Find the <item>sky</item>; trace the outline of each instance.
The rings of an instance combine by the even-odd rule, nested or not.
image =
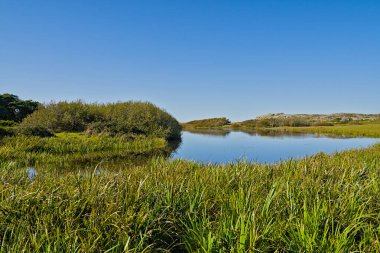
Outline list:
[[[262,114],[279,112],[288,113],[328,113],[339,112],[380,113],[380,0],[357,1],[265,0],[212,0],[125,0],[121,1],[87,0],[44,1],[38,0],[0,0],[0,93],[13,93],[24,99],[31,99],[43,102],[81,99],[87,102],[149,101],[166,110],[181,122],[210,117],[226,117],[234,121],[250,119]]]

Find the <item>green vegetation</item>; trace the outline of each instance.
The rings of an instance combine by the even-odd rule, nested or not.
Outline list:
[[[233,127],[238,128],[238,127],[259,128],[271,128],[276,127],[291,126],[296,127],[305,126],[309,126],[312,124],[311,123],[301,118],[300,118],[294,117],[296,118],[286,119],[275,119],[277,118],[269,119],[270,118],[260,119],[248,120],[236,123],[234,123]],[[320,124],[322,123],[317,123]],[[323,123],[326,124],[328,123]]]
[[[13,121],[19,122],[21,121],[27,116],[35,111],[40,105],[40,103],[30,100],[21,100],[18,96],[10,94],[0,94],[0,120]]]
[[[0,95],[1,116],[0,125],[0,136],[9,136],[0,140],[0,162],[8,161],[21,163],[22,166],[33,166],[40,163],[71,164],[78,162],[94,162],[117,158],[136,159],[137,156],[148,157],[159,155],[167,156],[179,143],[181,132],[181,128],[178,122],[170,114],[148,102],[130,102],[107,104],[86,104],[81,101],[53,103],[43,106],[36,102],[19,100],[17,96],[8,94]],[[21,117],[21,113],[27,111],[23,109],[36,104],[37,110],[30,114],[20,123],[6,114],[16,108],[17,117]],[[39,138],[41,137],[53,137],[51,138]]]
[[[11,136],[16,134],[18,122],[20,122],[26,117],[30,114],[34,112],[40,105],[39,103],[31,100],[21,100],[18,96],[10,94],[0,94],[0,136]]]
[[[319,154],[295,161],[291,160],[272,165],[241,162],[223,165],[203,164],[180,160],[170,161],[165,159],[179,144],[167,141],[179,138],[181,127],[171,115],[149,103],[133,102],[110,104],[88,104],[79,101],[53,103],[39,108],[22,121],[3,117],[0,123],[0,135],[11,135],[0,139],[0,252],[380,252],[380,144],[366,149],[341,152],[333,155]],[[227,135],[229,127],[280,134],[284,131],[299,132],[341,133],[352,135],[380,136],[380,122],[366,116],[347,121],[340,119],[332,123],[319,115],[317,120],[311,120],[299,115],[294,118],[276,115],[275,119],[261,118],[233,124],[226,118],[216,118],[190,122],[183,125],[195,132],[206,133],[210,127],[215,135]]]
[[[52,137],[55,133],[66,132],[85,132],[88,134],[97,135],[99,134],[111,136],[132,135],[140,135],[149,137],[163,138],[169,140],[176,139],[180,139],[181,133],[181,127],[177,121],[170,114],[150,103],[146,102],[123,102],[108,104],[86,104],[81,101],[71,102],[61,102],[44,105],[34,101],[28,100],[20,100],[16,95],[8,94],[2,94],[0,97],[0,136],[12,136],[18,133],[29,136]]]
[[[191,133],[204,135],[211,136],[209,135],[218,136],[228,136],[226,135],[230,134],[230,130],[221,128],[203,128],[187,127],[185,126],[186,133],[187,132],[191,132]]]
[[[54,135],[53,132],[48,129],[48,128],[40,126],[30,126],[28,127],[22,127],[18,129],[18,133],[23,135],[30,136],[51,137],[55,136]]]
[[[15,128],[13,127],[4,127],[0,126],[0,137],[5,136],[11,136],[15,134],[16,132]]]
[[[0,120],[0,127],[14,127],[18,125],[15,121],[5,120]]]
[[[232,127],[239,128],[264,128],[287,127],[304,127],[327,126],[331,126],[348,124],[353,125],[358,124],[362,124],[366,122],[371,122],[376,120],[380,118],[380,115],[374,114],[364,114],[342,113],[324,115],[320,114],[293,114],[295,115],[279,113],[277,114],[272,114],[264,115],[260,116],[255,119],[248,120],[234,123]]]
[[[380,137],[380,121],[367,121],[358,123],[342,124],[319,126],[309,126],[303,127],[299,126],[297,127],[291,126],[267,127],[259,127],[255,120],[235,123],[230,128],[243,131],[258,131],[262,132],[265,131],[269,131],[272,133],[276,132],[283,133],[312,133],[325,134],[338,135],[362,137]]]
[[[380,121],[374,121],[372,122],[367,122],[359,124],[343,124],[331,126],[322,126],[300,127],[290,127],[276,128],[276,130],[281,131],[295,132],[302,133],[318,133],[338,135],[355,136],[378,137],[380,137]]]
[[[87,104],[80,101],[76,102],[62,102],[50,104],[36,111],[25,119],[19,126],[21,132],[24,133],[52,132],[56,133],[63,132],[86,132],[90,134],[104,134],[113,136],[127,134],[134,134],[169,139],[180,139],[181,128],[179,124],[171,115],[150,103],[144,102],[129,102],[109,104]]]
[[[196,123],[190,124],[192,122],[203,122],[208,120],[193,121],[183,124],[184,129],[188,131],[193,131],[198,128],[203,128],[227,130],[256,131],[264,132],[305,133],[313,133],[337,135],[374,137],[380,137],[380,114],[361,114],[345,113],[324,115],[316,114],[309,115],[305,114],[288,115],[288,114],[279,113],[260,116],[255,119],[248,120],[240,122],[235,122],[227,124],[222,124],[211,126],[207,126],[207,124]]]
[[[14,121],[4,120],[0,120],[0,137],[5,136],[11,136],[15,134],[17,129],[17,125],[19,125]]]
[[[287,126],[313,126],[341,124],[352,123],[354,124],[366,121],[376,120],[380,118],[380,114],[365,114],[345,113],[323,114],[290,114],[278,113],[276,114],[269,114],[260,116],[255,119],[258,122],[262,122],[262,126],[264,126],[265,122],[269,123],[268,126],[276,127]]]
[[[79,162],[86,162],[99,161],[122,157],[133,157],[136,155],[148,155],[170,153],[171,149],[163,138],[148,138],[140,136],[126,135],[117,137],[103,136],[90,136],[85,134],[71,133],[60,133],[55,137],[51,138],[31,137],[22,135],[13,137],[8,137],[0,139],[0,162],[16,162],[21,166],[33,166],[40,164],[59,164]]]
[[[213,118],[198,120],[191,121],[183,124],[182,125],[187,128],[206,128],[221,127],[225,126],[230,125],[231,122],[226,118],[222,117],[224,118]]]
[[[23,148],[34,149],[35,142],[48,142],[54,138],[41,138],[33,141],[13,140],[7,145],[11,150],[13,142],[22,153],[0,163],[0,200],[0,230],[1,252],[200,252],[380,252],[379,238],[380,234],[380,145],[363,150],[348,151],[332,155],[320,154],[297,161],[288,161],[273,165],[248,164],[243,162],[226,165],[204,165],[183,161],[169,161],[157,159],[138,166],[119,163],[100,171],[105,165],[101,164],[86,172],[66,168],[66,172],[57,171],[55,164],[38,163],[36,176],[19,165],[28,157]],[[66,145],[45,144],[56,154],[64,154],[73,150]],[[86,154],[86,145],[74,149],[76,153]],[[89,138],[81,136],[71,136],[75,138]]]

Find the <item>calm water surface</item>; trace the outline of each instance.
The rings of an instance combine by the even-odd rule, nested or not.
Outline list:
[[[254,132],[226,131],[213,130],[215,131],[182,132],[182,142],[179,148],[173,152],[171,156],[173,159],[180,158],[209,163],[225,163],[243,160],[265,163],[271,163],[292,158],[299,158],[320,152],[331,153],[338,151],[356,148],[364,148],[376,143],[380,142],[380,139],[370,138],[347,138],[336,136],[332,137],[309,134],[295,135],[273,135]]]

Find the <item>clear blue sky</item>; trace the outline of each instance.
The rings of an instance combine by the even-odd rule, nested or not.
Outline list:
[[[261,114],[272,112],[299,113],[361,112],[368,113],[380,113],[380,0],[354,0],[334,1],[280,0],[276,1],[200,0],[151,0],[111,1],[83,0],[45,1],[35,0],[0,0],[0,93],[14,93],[25,99],[34,99],[42,102],[81,99],[90,102],[111,102],[121,100],[137,100],[150,101],[165,109],[181,121],[209,117],[226,116],[233,120],[249,119]]]

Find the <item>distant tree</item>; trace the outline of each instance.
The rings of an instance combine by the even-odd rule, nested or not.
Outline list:
[[[40,105],[40,103],[35,101],[29,100],[21,100],[18,96],[11,94],[0,94],[0,120],[9,120],[13,121],[20,122],[27,116],[35,111]]]

